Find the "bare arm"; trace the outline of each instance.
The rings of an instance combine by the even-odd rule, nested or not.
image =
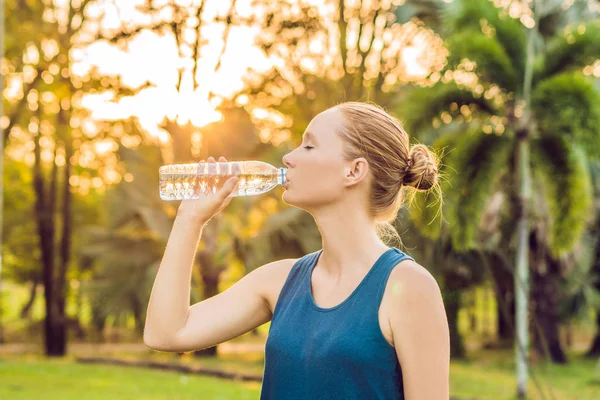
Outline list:
[[[282,260],[265,265],[251,272],[224,292],[202,301],[190,307],[190,286],[193,261],[197,245],[206,222],[230,202],[229,195],[235,186],[233,179],[215,194],[211,194],[196,200],[184,200],[181,204],[168,241],[166,249],[153,286],[148,306],[144,334],[144,342],[148,347],[161,351],[183,352],[206,348],[231,339],[251,330],[270,320],[271,316],[270,308],[265,295],[268,282],[277,271],[283,270],[278,266],[285,266],[295,260]],[[215,161],[211,156],[208,161]],[[227,161],[222,157],[219,161]]]
[[[239,336],[269,321],[272,315],[266,297],[266,289],[270,279],[287,270],[295,260],[287,259],[269,263],[249,273],[225,291],[189,307],[190,294],[191,268],[195,248],[200,236],[203,225],[178,217],[175,222],[166,250],[163,263],[159,269],[151,294],[144,333],[144,343],[150,348],[161,351],[178,352],[198,350],[221,343]]]
[[[158,349],[163,347],[184,326],[188,316],[190,305],[190,288],[193,259],[200,236],[205,223],[196,219],[177,216],[174,223],[152,290],[147,311],[144,333],[144,343],[150,347]]]
[[[427,270],[416,263],[406,268],[394,268],[390,277],[390,314],[389,319],[395,347],[399,362],[402,368],[405,396],[407,400],[419,399],[448,400],[449,394],[450,340],[448,322],[440,289],[435,279]]]

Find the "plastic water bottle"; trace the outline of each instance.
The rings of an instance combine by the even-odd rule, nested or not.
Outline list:
[[[277,168],[267,163],[259,161],[233,161],[229,162],[207,162],[199,163],[166,165],[159,168],[159,180],[160,196],[162,200],[178,200],[199,198],[205,194],[217,192],[228,179],[233,176],[238,176],[239,180],[234,190],[230,196],[246,196],[262,194],[285,182],[287,172],[287,168]]]

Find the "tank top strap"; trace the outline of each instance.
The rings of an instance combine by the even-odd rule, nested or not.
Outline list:
[[[274,320],[277,316],[282,308],[285,308],[291,302],[299,297],[304,289],[303,285],[306,275],[310,271],[310,266],[314,264],[322,249],[314,252],[306,254],[297,260],[292,267],[286,279],[278,297],[272,318]]]
[[[407,259],[414,261],[412,257],[396,248],[392,246],[383,256],[381,262],[376,265],[368,281],[365,286],[365,293],[376,301],[370,303],[375,305],[375,310],[378,310],[386,287],[386,285],[392,270],[399,263]]]

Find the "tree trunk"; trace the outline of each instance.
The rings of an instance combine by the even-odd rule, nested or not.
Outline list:
[[[523,82],[522,99],[524,103],[523,112],[517,123],[515,131],[516,141],[516,172],[518,187],[517,229],[514,279],[515,305],[515,337],[517,346],[515,354],[516,390],[516,398],[523,399],[527,397],[528,375],[528,367],[527,363],[529,339],[528,312],[529,308],[528,304],[530,284],[529,271],[529,245],[528,241],[530,220],[530,203],[532,188],[529,135],[532,124],[531,96],[535,55],[535,38],[537,34],[538,25],[536,11],[537,0],[532,7],[535,22],[534,27],[527,29],[526,61]]]
[[[37,288],[39,284],[40,283],[38,279],[35,279],[32,283],[29,299],[28,301],[22,309],[20,313],[20,318],[23,319],[29,318],[32,305],[34,304],[37,292]]]
[[[91,306],[91,323],[95,331],[98,335],[98,339],[101,340],[103,339],[103,335],[106,323],[107,316],[102,312],[98,306]]]
[[[530,285],[528,256],[529,250],[528,236],[529,232],[529,205],[531,194],[531,167],[529,158],[530,152],[527,128],[517,131],[517,156],[519,183],[517,218],[517,247],[515,264],[516,268],[514,276],[515,308],[515,335],[517,347],[516,356],[517,398],[526,398],[526,390],[528,378],[528,370],[527,363],[529,343],[528,304]]]
[[[44,324],[45,338],[45,352],[47,356],[60,356],[64,355],[65,346],[63,333],[65,329],[64,320],[61,320],[60,307],[56,300],[54,249],[55,226],[53,220],[56,196],[56,184],[57,166],[54,162],[50,182],[50,191],[46,193],[41,163],[40,134],[39,130],[34,136],[34,152],[33,181],[35,196],[35,212],[39,241],[41,247],[44,291],[46,316]],[[38,121],[41,121],[41,103],[38,107]]]
[[[514,289],[514,275],[512,271],[508,269],[501,259],[494,257],[491,263],[491,274],[494,280],[494,291],[496,298],[496,311],[498,323],[497,328],[497,337],[498,341],[497,346],[504,348],[512,348],[514,345],[514,329],[515,323],[514,318],[515,312]]]
[[[550,358],[554,363],[567,364],[567,359],[561,345],[559,329],[559,318],[557,309],[559,288],[558,283],[560,276],[560,266],[558,261],[554,260],[534,230],[530,237],[531,265],[535,266],[532,270],[532,283],[531,294],[534,322],[534,343],[536,351],[545,358]]]
[[[462,338],[459,332],[458,325],[458,315],[461,303],[461,290],[455,290],[448,288],[443,288],[444,296],[444,301],[448,320],[450,336],[451,359],[464,359],[466,354]]]
[[[144,328],[145,321],[144,320],[144,311],[143,306],[139,300],[136,295],[132,295],[131,299],[131,303],[134,316],[135,326],[135,332],[142,337]]]
[[[469,325],[469,329],[473,334],[477,334],[477,315],[476,311],[477,287],[473,287],[468,293],[468,303]]]
[[[66,301],[68,297],[67,273],[70,259],[72,223],[71,216],[71,196],[69,180],[71,171],[71,163],[67,161],[63,167],[62,188],[62,227],[60,247],[60,261],[57,275],[56,276],[56,297],[58,317],[59,322],[54,340],[58,342],[57,347],[60,351],[61,356],[66,354],[66,350],[68,337],[68,319],[66,313]],[[69,128],[66,123],[66,118],[65,111],[61,108],[57,115],[57,128],[64,137],[65,160],[70,160],[73,154],[72,143]],[[56,182],[56,173],[54,173],[54,178]],[[56,164],[54,161],[54,169],[56,169]]]
[[[572,349],[573,343],[573,330],[572,321],[567,321],[565,328],[565,340],[567,349]]]

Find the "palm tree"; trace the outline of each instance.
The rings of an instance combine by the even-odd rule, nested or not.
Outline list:
[[[532,15],[520,18],[535,29],[525,29],[522,24],[486,0],[461,0],[448,3],[429,1],[414,1],[409,3],[423,6],[415,10],[424,15],[436,15],[440,25],[433,26],[442,36],[449,51],[448,62],[442,71],[429,77],[429,86],[416,88],[407,95],[401,113],[405,118],[405,127],[411,132],[417,132],[434,143],[438,136],[436,127],[444,122],[455,129],[438,147],[450,146],[455,149],[443,160],[451,167],[444,187],[446,194],[444,209],[454,247],[460,250],[480,247],[481,218],[494,195],[502,195],[503,240],[517,264],[515,292],[525,294],[528,288],[528,259],[533,262],[535,317],[544,329],[542,334],[549,343],[551,360],[563,363],[566,359],[558,341],[557,322],[555,313],[556,295],[551,289],[557,278],[555,269],[545,267],[571,251],[583,232],[592,199],[587,158],[600,156],[597,135],[600,124],[600,95],[582,69],[600,55],[600,26],[585,13],[577,13],[575,7],[565,10],[556,2],[537,3]],[[517,364],[519,396],[523,396],[526,384],[525,356],[527,347],[526,324],[519,324],[518,335]],[[525,314],[524,297],[517,297],[517,320],[522,321]],[[429,234],[440,235],[441,229],[431,228]],[[528,255],[527,250],[533,245],[538,250]],[[434,227],[442,226],[440,217]]]

